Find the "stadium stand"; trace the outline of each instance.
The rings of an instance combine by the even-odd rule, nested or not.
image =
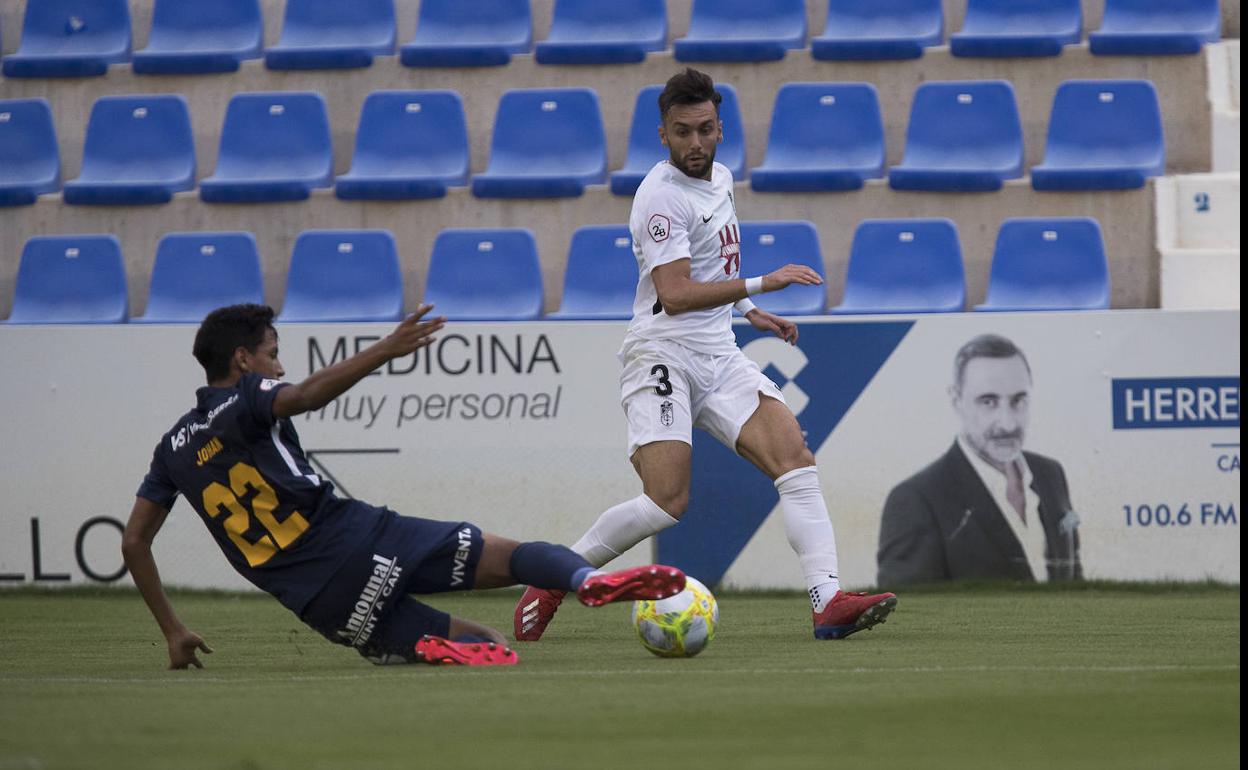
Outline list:
[[[146,312],[131,321],[142,323],[199,323],[211,310],[230,304],[263,302],[263,282],[259,257],[254,238],[250,233],[233,232],[205,233],[171,233],[161,238],[156,251]]]
[[[394,0],[352,0],[348,2],[335,2],[323,0],[287,0],[281,38],[277,45],[265,49],[264,64],[271,69],[337,69],[367,67],[373,63],[373,57],[393,55],[397,37]]]
[[[180,0],[156,0],[152,13],[151,31],[146,48],[134,52],[132,61],[133,71],[138,74],[197,74],[238,71],[241,61],[262,57],[263,23],[258,0],[219,0],[209,3]]]
[[[126,321],[128,312],[127,283],[120,243],[113,235],[37,236],[27,241],[21,253],[12,311],[7,323],[20,324],[75,323],[120,323]]]
[[[46,99],[40,98],[0,100],[0,207],[35,204],[38,195],[57,191],[60,186],[60,159],[56,133],[50,108]]]
[[[514,54],[528,53],[532,49],[533,33],[529,0],[476,0],[470,3],[459,0],[422,0],[414,40],[400,48],[401,64],[410,67],[473,67],[506,65]]]
[[[26,5],[20,47],[17,52],[4,57],[2,67],[4,77],[19,78],[79,77],[104,75],[110,64],[128,61],[131,55],[131,24],[127,0],[29,0]]]
[[[1081,0],[968,0],[964,27],[950,37],[950,49],[953,56],[976,57],[1036,57],[1061,55],[1064,46],[1080,43],[1082,28]]]
[[[580,196],[587,185],[604,183],[606,175],[606,153],[604,129],[596,92],[583,88],[563,89],[523,89],[506,92],[501,98],[495,120],[489,168],[472,178],[472,193],[478,197],[501,198],[534,198]]]
[[[805,44],[807,32],[806,0],[772,0],[763,3],[756,0],[693,0],[692,13],[687,36],[674,40],[674,58],[681,62],[757,62],[782,60],[788,50],[801,48]]]
[[[286,322],[332,322],[395,321],[403,316],[403,289],[398,252],[392,234],[383,230],[316,230],[300,233],[292,252],[284,302],[278,320]]]
[[[1214,42],[1220,38],[1222,17],[1218,0],[1105,0],[1103,25],[1088,36],[1091,53],[1099,55],[1177,55],[1198,53],[1204,44]]]
[[[965,278],[962,252],[956,225],[949,219],[908,219],[886,220],[873,219],[860,222],[854,233],[842,302],[827,312],[838,315],[857,314],[955,312],[963,310],[966,300]]]
[[[893,0],[889,2],[864,3],[859,0],[829,0],[824,32],[810,41],[812,57],[819,60],[879,60],[920,58],[928,47],[940,45],[944,38],[944,15],[941,0]]]
[[[1089,218],[1045,219],[1041,218],[1014,218],[1002,223],[994,252],[986,302],[973,308],[977,311],[1030,311],[1107,309],[1110,298],[1109,274],[1100,225]]]
[[[549,37],[536,45],[535,60],[541,64],[613,64],[642,62],[649,52],[665,49],[668,25],[665,0],[615,0],[605,3],[600,0],[558,0],[554,6]]]
[[[576,228],[569,245],[562,298],[559,310],[546,316],[553,319],[572,320],[631,319],[638,280],[638,264],[632,249],[632,239],[627,225],[601,225]]]
[[[372,93],[366,98],[360,114],[351,169],[336,180],[335,194],[342,199],[409,199],[443,197],[448,186],[467,185],[469,166],[467,130],[462,101],[454,91],[385,91]]]
[[[781,86],[776,95],[764,163],[750,172],[750,187],[757,191],[805,192],[860,189],[867,179],[882,178],[885,157],[884,130],[876,89],[870,83],[791,83]]]
[[[1147,178],[1163,175],[1165,166],[1165,140],[1156,89],[1149,81],[1068,81],[1057,88],[1050,120],[1045,161],[1031,170],[1032,183],[1036,190],[1125,189],[1144,187]]]
[[[1004,180],[1021,177],[1023,159],[1022,130],[1013,87],[1008,81],[925,82],[916,91],[907,134],[905,155],[901,164],[889,169],[889,185],[898,190],[957,191],[988,191],[1000,189]]]
[[[1157,230],[1160,255],[1160,307],[1164,309],[1191,310],[1206,309],[1239,309],[1241,300],[1240,174],[1236,172],[1171,176],[1155,180],[1157,195]]]
[[[332,154],[330,133],[324,98],[315,92],[237,94],[231,99],[225,117],[215,175],[200,181],[200,195],[205,202],[256,202],[306,199],[313,187],[328,187],[332,182]]]
[[[817,232],[811,222],[797,221],[741,221],[739,237],[741,263],[744,275],[764,275],[789,264],[805,265],[824,275],[823,260]],[[776,314],[797,316],[823,314],[826,303],[826,287],[794,284],[780,291],[756,295],[752,299],[759,308]]]
[[[194,188],[196,164],[190,115],[185,99],[178,95],[153,95],[149,96],[106,96],[98,99],[92,109],[87,128],[80,176],[64,184],[63,199],[68,204],[136,205],[170,202],[174,193]]]
[[[533,320],[542,316],[543,290],[539,258],[533,233],[525,228],[443,230],[435,238],[424,295],[425,301],[435,304],[438,314],[457,321]]]

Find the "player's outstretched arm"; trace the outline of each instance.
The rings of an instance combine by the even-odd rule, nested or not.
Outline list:
[[[421,304],[416,311],[401,322],[391,334],[351,357],[315,372],[300,383],[282,388],[275,394],[272,413],[279,418],[288,417],[321,408],[346,391],[374,370],[393,359],[408,355],[436,341],[433,335],[444,327],[446,318],[438,316],[427,320],[421,320],[432,308],[432,304]]]
[[[123,534],[122,550],[125,563],[137,587],[157,622],[167,641],[171,669],[202,668],[202,664],[196,655],[197,651],[212,652],[202,638],[184,626],[176,614],[164,590],[150,546],[167,517],[168,510],[145,498],[137,497]]]
[[[777,291],[793,284],[821,285],[824,279],[809,266],[790,264],[759,278],[703,283],[691,278],[691,261],[686,258],[654,267],[651,274],[659,300],[668,316],[735,303],[753,293]],[[749,286],[751,282],[758,282],[755,291],[751,292]]]

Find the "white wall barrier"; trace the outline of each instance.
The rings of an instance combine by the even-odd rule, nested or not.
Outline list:
[[[1160,256],[1160,299],[1162,308],[1176,310],[1213,309],[1240,309],[1241,220],[1240,211],[1240,174],[1236,172],[1171,176],[1158,179],[1155,187],[1157,198],[1157,245]]]
[[[1034,379],[1025,449],[1060,462],[1069,488],[1069,510],[1060,511],[1064,534],[1078,533],[1085,578],[1239,581],[1239,312],[1114,311],[1102,313],[984,314],[804,321],[796,349],[740,326],[737,334],[745,349],[783,389],[816,454],[838,537],[842,579],[853,587],[875,583],[881,512],[892,488],[949,451],[959,427],[947,395],[956,351],[971,338],[989,332],[1009,337],[1026,354]],[[625,427],[618,401],[616,352],[623,323],[539,323],[449,326],[437,346],[380,370],[321,412],[295,418],[306,451],[341,491],[413,516],[468,520],[511,537],[571,542],[608,506],[639,493],[639,485],[624,455]],[[203,374],[190,354],[193,326],[0,327],[0,360],[5,361],[0,440],[0,585],[106,582],[123,578],[118,534],[158,438],[192,403]],[[700,432],[696,440],[693,503],[683,522],[660,537],[658,556],[688,567],[698,578],[740,586],[802,588],[802,579],[784,536],[775,492],[768,480]],[[199,587],[243,588],[190,506],[179,500],[155,545],[166,582]],[[379,338],[388,325],[287,325],[279,329],[287,378],[294,380]],[[968,511],[966,526],[989,526],[988,511]],[[642,563],[653,555],[645,545],[625,556],[624,564]]]

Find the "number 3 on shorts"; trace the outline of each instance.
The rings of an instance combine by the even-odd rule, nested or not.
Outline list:
[[[669,370],[667,366],[662,364],[657,364],[651,368],[651,376],[658,375],[658,384],[655,388],[656,394],[662,396],[668,396],[672,394],[673,390],[669,377]]]

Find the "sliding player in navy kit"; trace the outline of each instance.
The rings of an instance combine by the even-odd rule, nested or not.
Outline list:
[[[214,311],[201,324],[192,350],[206,372],[208,385],[197,390],[197,406],[178,420],[158,444],[125,529],[122,549],[127,567],[166,638],[171,668],[201,667],[196,651],[211,652],[205,641],[180,622],[163,588],[150,546],[180,493],[191,503],[236,571],[335,643],[352,646],[373,663],[419,662],[506,666],[517,661],[500,632],[473,621],[449,616],[414,599],[411,595],[525,584],[575,592],[586,606],[640,598],[663,598],[682,591],[685,580],[680,570],[656,565],[602,574],[566,547],[540,542],[521,543],[484,532],[467,522],[440,522],[399,515],[387,509],[336,497],[331,484],[317,475],[307,461],[290,417],[323,407],[378,367],[432,343],[446,319],[422,320],[432,307],[424,304],[388,336],[355,356],[315,372],[298,384],[284,383],[271,307],[239,304]]]

